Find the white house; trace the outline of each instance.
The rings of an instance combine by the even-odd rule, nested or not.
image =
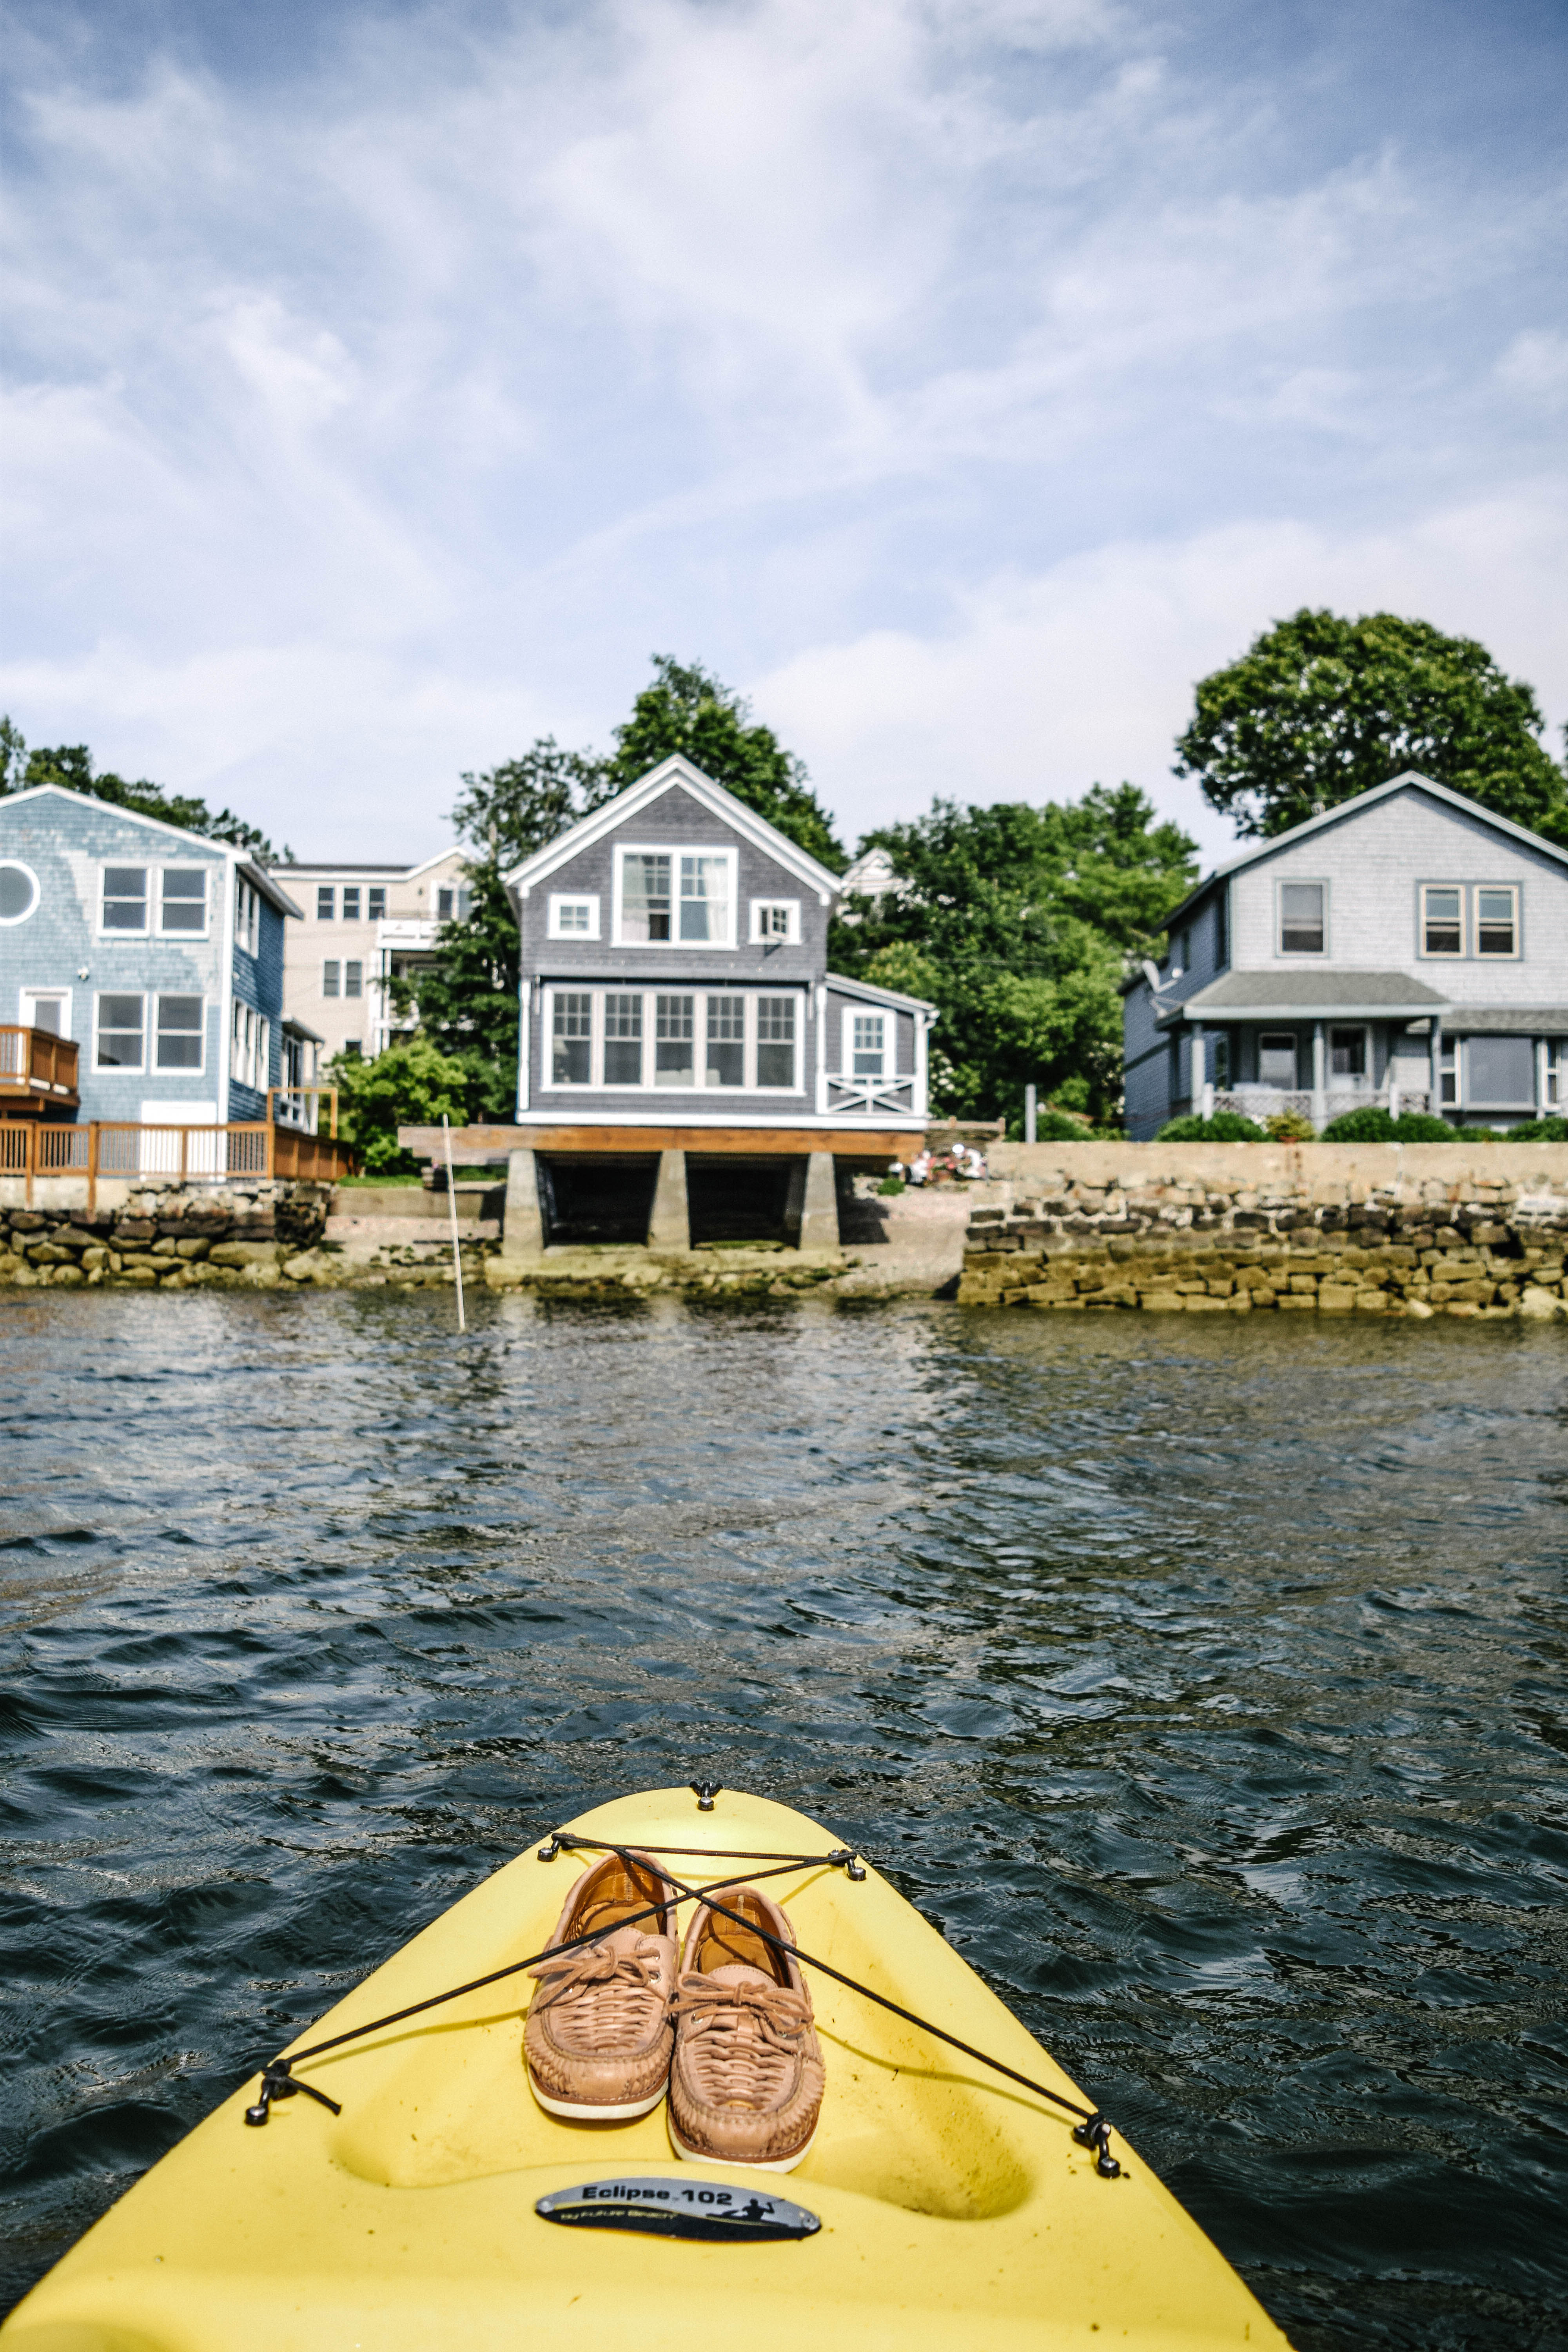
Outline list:
[[[1349,1109],[1373,1104],[1439,1112],[1454,1122],[1510,1126],[1562,1110],[1568,1091],[1568,852],[1440,783],[1411,771],[1249,849],[1203,878],[1167,919],[1168,952],[1124,983],[1124,1077],[1129,1133],[1147,1140],[1165,1120],[1208,1105],[1260,1118],[1296,1108],[1319,1128]]]

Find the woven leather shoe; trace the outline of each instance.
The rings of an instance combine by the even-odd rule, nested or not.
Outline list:
[[[674,2042],[670,2013],[677,1968],[677,1894],[657,1864],[644,1853],[629,1853],[626,1863],[612,1854],[587,1869],[571,1888],[552,1940],[551,1952],[529,1973],[539,1980],[525,2020],[524,2055],[532,2094],[542,2106],[557,2116],[600,2121],[627,2119],[650,2112],[665,2093]],[[555,1948],[597,1930],[594,1942],[553,1958]],[[662,1906],[653,1916],[627,1927],[616,1923],[653,1904]]]
[[[791,2171],[804,2159],[815,2137],[826,2083],[809,1991],[793,1951],[779,1953],[753,1930],[760,1927],[791,1948],[795,1940],[784,1910],[755,1887],[744,1886],[721,1895],[724,1906],[751,1924],[742,1927],[701,1906],[689,1930],[675,2002],[676,2044],[670,2076],[669,2130],[676,2151],[683,2158],[781,2172]]]

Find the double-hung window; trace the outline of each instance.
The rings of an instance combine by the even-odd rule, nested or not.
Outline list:
[[[317,886],[317,920],[331,922],[335,919],[336,894],[334,886]]]
[[[205,869],[162,868],[161,887],[159,928],[163,934],[204,934],[206,929],[206,874]]]
[[[367,890],[367,919],[379,922],[386,918],[387,891],[384,886],[370,886]]]
[[[321,992],[324,999],[338,999],[342,993],[342,959],[330,959],[323,961]]]
[[[254,957],[258,951],[259,931],[259,895],[251,885],[237,877],[236,889],[236,943]]]
[[[1465,892],[1460,885],[1432,884],[1421,887],[1421,953],[1426,958],[1456,958],[1463,956],[1465,942],[1464,907]]]
[[[346,922],[357,922],[361,918],[361,888],[357,886],[344,886],[342,896],[342,919]]]
[[[345,998],[357,999],[363,997],[363,961],[358,960],[347,960],[343,965],[343,993]]]
[[[148,929],[148,869],[143,866],[107,866],[102,871],[101,929],[105,932],[144,934]]]
[[[852,1013],[851,1075],[859,1077],[882,1077],[885,1074],[886,1051],[885,1046],[886,1015],[880,1013]]]
[[[1519,952],[1518,893],[1516,886],[1478,886],[1475,894],[1476,950],[1479,957],[1515,958]]]
[[[145,1000],[141,994],[100,993],[97,999],[95,1066],[100,1069],[142,1070],[145,1059]]]
[[[604,1038],[604,1082],[605,1086],[639,1087],[642,1083],[643,1000],[639,993],[610,992],[605,995]],[[586,1006],[592,1000],[585,995],[578,1000]]]
[[[1327,885],[1321,882],[1281,882],[1279,886],[1279,951],[1282,954],[1323,954],[1326,947]]]
[[[794,1089],[795,1086],[796,999],[790,995],[763,995],[757,998],[756,1082],[759,1088]]]
[[[1543,1106],[1557,1110],[1568,1098],[1568,1088],[1563,1082],[1568,1071],[1568,1042],[1557,1039],[1544,1040],[1542,1060],[1542,1089]]]
[[[662,854],[628,852],[623,856],[621,940],[629,944],[668,942],[670,939],[670,856]]]
[[[710,1087],[742,1087],[744,1083],[745,1034],[745,998],[740,994],[714,994],[707,997],[707,1037],[706,1084]]]
[[[689,994],[660,994],[656,997],[655,1053],[655,1084],[658,1087],[690,1087],[695,1081],[694,1035],[694,997]]]
[[[472,894],[469,888],[455,885],[440,887],[437,892],[437,920],[444,922],[455,920],[467,921],[471,912]]]
[[[587,992],[556,992],[553,1002],[551,1071],[552,1086],[587,1086],[592,1079],[593,996]]]
[[[155,1063],[159,1070],[200,1072],[204,1059],[205,1007],[201,995],[162,994],[157,997],[157,1013]]]
[[[731,860],[722,856],[683,854],[680,857],[680,904],[679,936],[682,941],[712,944],[728,944],[730,934],[729,883]]]

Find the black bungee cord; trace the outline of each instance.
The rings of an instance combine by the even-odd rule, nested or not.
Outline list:
[[[1122,2168],[1110,2148],[1110,2125],[1101,2111],[1085,2107],[980,2050],[713,1899],[714,1889],[789,1874],[804,1867],[838,1867],[853,1881],[863,1881],[867,1873],[853,1849],[846,1847],[814,1855],[650,1846],[635,1850],[557,1830],[539,1850],[540,1861],[552,1862],[560,1852],[595,1852],[617,1856],[631,1871],[638,1853],[770,1862],[775,1865],[768,1870],[719,1879],[704,1889],[688,1885],[667,1871],[665,1876],[679,1900],[693,1900],[755,1935],[774,1950],[827,1976],[937,2040],[1079,2119],[1071,2131],[1074,2143],[1095,2151],[1095,2171],[1107,2180],[1121,2177]],[[247,2125],[265,2126],[271,2102],[303,2093],[337,2116],[342,2107],[314,2085],[293,2076],[293,2067],[533,1967],[542,1960],[594,1944],[614,1930],[598,1928],[292,2053],[272,2059],[260,2069],[260,2096],[244,2111]],[[658,1901],[615,1922],[616,1930],[662,1913],[668,1906]],[[716,1785],[694,1784],[700,1810],[710,1811]]]

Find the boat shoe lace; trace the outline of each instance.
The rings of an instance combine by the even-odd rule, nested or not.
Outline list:
[[[542,1983],[537,2006],[552,2012],[552,2030],[559,2043],[590,2056],[639,2044],[652,2037],[666,2018],[667,2003],[663,1969],[665,1948],[657,1938],[637,1937],[626,1942],[607,1938],[566,1953],[552,1955],[527,1972]]]
[[[713,2105],[764,2109],[775,2105],[791,2082],[813,2020],[809,2000],[803,1994],[758,1976],[753,1981],[724,1982],[693,1970],[681,1974],[672,2011],[678,2021],[680,2052],[702,2099]]]

